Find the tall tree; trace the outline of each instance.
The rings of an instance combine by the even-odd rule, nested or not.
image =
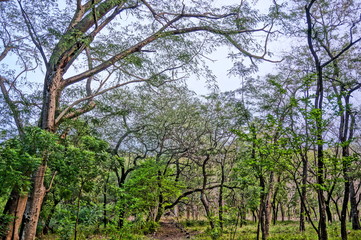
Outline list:
[[[132,83],[147,81],[163,82],[166,76],[174,80],[180,77],[180,72],[186,69],[189,64],[198,62],[200,53],[211,49],[220,42],[235,46],[243,55],[258,59],[264,58],[265,54],[255,55],[248,52],[252,48],[249,44],[254,32],[266,31],[267,25],[255,29],[258,23],[257,14],[245,1],[237,6],[229,6],[219,9],[212,7],[212,2],[194,1],[186,4],[176,1],[134,1],[112,0],[70,1],[65,6],[59,2],[40,1],[35,4],[31,1],[19,1],[17,6],[12,2],[0,2],[2,12],[10,5],[13,12],[11,21],[7,23],[17,29],[14,33],[19,34],[27,43],[35,48],[36,61],[41,63],[45,72],[44,76],[39,126],[47,131],[56,132],[61,122],[67,119],[73,119],[95,107],[95,97],[113,89]],[[44,159],[32,176],[33,185],[27,201],[22,239],[34,239],[40,211],[45,194],[44,179],[48,160],[45,154]],[[67,89],[76,87],[83,89],[80,95],[68,102],[63,94]],[[11,51],[8,44],[4,44],[4,52]],[[2,35],[11,34],[4,29]],[[10,110],[13,102],[7,101]],[[27,50],[17,48],[21,53]],[[15,82],[7,79],[9,85]],[[17,111],[12,111],[15,117]]]

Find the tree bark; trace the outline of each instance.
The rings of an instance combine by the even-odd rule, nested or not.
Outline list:
[[[340,218],[341,226],[341,236],[342,240],[347,240],[347,225],[346,227],[347,219],[347,210],[349,199],[349,191],[350,187],[349,180],[347,176],[345,176],[344,179],[345,179],[344,188],[344,197],[341,212],[341,220]]]
[[[207,182],[207,176],[206,167],[208,160],[209,162],[210,157],[208,154],[203,162],[202,167],[203,182],[200,198],[201,201],[205,210],[207,218],[209,222],[210,226],[212,230],[215,229],[216,226],[212,218],[212,213],[210,207],[206,198],[205,193]]]
[[[305,204],[307,199],[307,186],[306,188],[308,173],[308,159],[306,155],[303,155],[302,158],[302,183],[301,190],[300,217],[299,230],[302,232],[306,231],[305,220],[306,212],[306,208]]]
[[[361,228],[359,218],[359,212],[357,208],[357,202],[355,190],[353,181],[350,181],[350,195],[351,211],[351,215],[352,229],[355,230],[361,230]]]
[[[8,225],[8,230],[6,234],[3,238],[5,240],[18,240],[19,238],[19,232],[23,216],[25,209],[28,196],[26,195],[21,195],[18,191],[14,190],[16,188],[14,188],[10,195],[10,196],[5,206],[4,211],[3,213],[6,214],[14,216],[14,218]]]
[[[219,206],[219,225],[221,230],[223,231],[223,187],[225,179],[224,166],[222,162],[221,169],[221,181],[219,191],[218,208]]]
[[[330,202],[330,198],[328,198],[325,202],[326,207],[326,211],[328,222],[331,223],[333,222],[332,211],[331,213]]]
[[[46,193],[46,189],[44,185],[44,177],[46,169],[46,163],[43,162],[38,168],[33,178],[34,186],[33,184],[33,189],[31,193],[27,202],[26,208],[23,220],[24,224],[24,228],[21,234],[21,239],[28,240],[34,240],[36,235],[36,230],[41,209],[44,198]]]

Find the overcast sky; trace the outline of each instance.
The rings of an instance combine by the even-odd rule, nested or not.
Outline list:
[[[220,91],[229,91],[234,90],[241,87],[242,80],[240,76],[233,76],[228,74],[233,65],[232,60],[228,58],[229,51],[238,52],[235,48],[222,47],[207,57],[215,61],[207,61],[210,67],[216,76],[217,84]],[[287,50],[290,46],[286,39],[281,38],[276,41],[269,43],[269,51],[274,54],[271,60],[277,60],[281,59],[281,55],[282,51]],[[197,80],[195,77],[191,77],[187,82],[188,87],[195,92],[200,95],[205,95],[211,91],[207,87],[206,79]],[[277,72],[275,63],[263,62],[258,64],[259,72],[253,74],[254,77],[259,76],[263,76],[269,73],[275,73]],[[273,4],[273,0],[261,0],[257,1],[248,1],[253,3],[256,8],[260,10],[261,13],[268,13],[269,7]],[[215,4],[218,6],[222,6],[223,3],[228,5],[240,3],[240,0],[230,0],[226,1],[222,0],[215,0]],[[260,36],[260,40],[264,39],[264,36]]]

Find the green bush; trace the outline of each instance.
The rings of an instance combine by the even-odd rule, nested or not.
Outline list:
[[[6,235],[8,224],[12,219],[12,217],[8,215],[4,214],[1,214],[0,212],[0,238],[4,237]]]

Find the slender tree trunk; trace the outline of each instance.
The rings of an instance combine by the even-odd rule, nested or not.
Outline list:
[[[210,208],[210,207],[203,191],[201,191],[201,196],[200,198],[205,210],[207,218],[209,222],[210,226],[212,230],[215,229],[216,226],[212,218],[212,214]]]
[[[307,199],[307,187],[306,187],[308,175],[308,160],[307,156],[303,155],[302,158],[302,177],[301,196],[300,217],[299,229],[302,233],[303,232],[306,230],[305,221],[306,212],[306,208],[305,204]]]
[[[327,217],[329,223],[332,223],[333,221],[332,213],[330,207],[330,198],[328,198],[325,202],[326,207],[326,211]]]
[[[164,210],[163,204],[164,200],[163,194],[162,192],[162,188],[161,175],[162,175],[161,171],[158,171],[158,178],[157,176],[158,184],[159,193],[158,196],[158,205],[157,212],[155,220],[155,222],[159,222],[163,214]]]
[[[341,224],[341,236],[342,240],[347,240],[347,228],[346,223],[347,225],[347,210],[349,199],[349,192],[350,186],[349,181],[347,176],[345,176],[344,191],[344,197],[341,212],[341,220],[340,218]]]
[[[190,207],[188,204],[186,207],[186,219],[189,220],[190,220],[191,212],[190,214],[191,210],[190,212]],[[193,215],[193,219],[194,221],[194,217]]]
[[[268,218],[267,209],[268,208],[267,201],[268,199],[265,184],[265,180],[263,176],[260,176],[259,179],[260,179],[261,197],[260,202],[259,217],[259,221],[260,227],[262,234],[262,240],[266,240],[268,236],[268,233],[267,226],[269,227],[269,223],[267,224],[267,216]]]
[[[323,195],[323,191],[322,189],[318,189],[319,210],[319,239],[322,240],[326,240],[328,239],[327,230],[326,210],[325,204],[325,200]]]
[[[332,200],[334,204],[335,208],[338,218],[339,221],[341,221],[341,214],[339,208],[338,199],[336,199],[336,200],[331,197]]]
[[[347,228],[346,224],[347,220],[347,211],[348,205],[350,198],[350,189],[351,187],[350,182],[352,181],[349,176],[350,166],[350,162],[349,158],[350,154],[349,149],[349,143],[345,142],[351,140],[353,135],[353,129],[354,121],[351,121],[351,125],[349,128],[350,122],[350,118],[349,99],[350,95],[348,93],[345,97],[345,107],[346,109],[341,117],[340,130],[340,135],[339,137],[342,144],[342,161],[344,181],[344,197],[341,212],[341,234],[342,240],[347,240],[348,236],[347,235]]]
[[[254,211],[252,211],[252,217],[254,218],[252,218],[255,223],[256,223],[258,219],[257,218],[257,213]]]
[[[285,220],[285,214],[283,205],[281,203],[281,208],[280,206],[281,212],[281,221],[284,222]]]
[[[272,210],[273,214],[273,224],[276,225],[277,220],[278,216],[279,204],[277,201],[277,197],[279,189],[279,185],[278,187],[277,185],[273,195],[272,207],[273,211]],[[280,180],[280,175],[278,175],[277,179],[277,183],[280,183],[281,179]]]
[[[224,172],[224,166],[222,163],[221,168],[221,179],[219,191],[218,208],[219,206],[219,225],[222,231],[223,229],[223,187],[225,179]]]
[[[327,228],[326,213],[325,198],[323,193],[324,181],[324,154],[323,149],[324,145],[323,140],[323,96],[324,92],[323,81],[323,67],[317,54],[314,47],[313,38],[313,33],[314,27],[312,19],[311,9],[316,0],[312,0],[305,6],[307,25],[307,38],[308,46],[313,58],[316,72],[317,76],[317,86],[315,95],[314,110],[315,129],[316,131],[315,135],[317,140],[316,147],[317,145],[317,177],[316,179],[319,186],[317,191],[319,208],[319,229],[318,234],[319,240],[328,240]]]
[[[77,207],[76,219],[74,227],[74,240],[77,240],[78,226],[79,221],[80,205],[82,190],[83,186],[83,182],[82,182],[80,187],[78,196]]]
[[[268,238],[269,234],[269,231],[271,223],[271,214],[272,204],[271,200],[273,191],[274,181],[274,174],[272,171],[270,174],[269,187],[266,194],[265,211],[265,232],[263,233],[265,236],[266,237],[262,239],[264,239]]]
[[[104,184],[103,195],[103,220],[104,228],[108,227],[107,226],[107,180]]]
[[[360,230],[361,228],[359,218],[359,212],[357,208],[357,203],[355,190],[353,181],[350,181],[350,195],[351,211],[351,215],[352,229],[355,230]]]
[[[212,217],[212,213],[209,205],[205,195],[205,191],[207,183],[207,176],[206,167],[208,160],[209,162],[210,157],[208,154],[203,162],[202,167],[202,169],[203,181],[201,194],[200,199],[202,203],[206,213],[206,215],[212,230],[215,229],[216,226]]]

